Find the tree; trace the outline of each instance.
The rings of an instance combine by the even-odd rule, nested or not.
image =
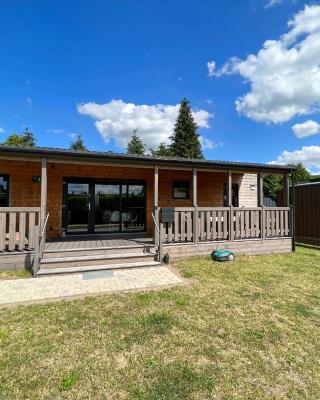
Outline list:
[[[5,145],[13,146],[26,147],[34,147],[36,144],[36,140],[32,132],[30,132],[28,128],[26,128],[24,133],[20,134],[13,133],[7,137],[7,139],[2,143]]]
[[[294,179],[295,183],[306,181],[309,181],[311,177],[311,175],[301,162],[300,162],[295,165],[296,167],[296,169],[294,173]]]
[[[197,126],[193,118],[191,109],[188,100],[184,98],[181,102],[180,107],[175,125],[174,132],[170,138],[172,142],[170,148],[173,156],[183,157],[185,158],[204,159],[202,151],[198,133],[197,132]]]
[[[170,147],[166,146],[165,143],[162,142],[157,149],[150,149],[152,156],[172,156],[172,153]]]
[[[82,137],[82,135],[78,135],[76,140],[70,144],[70,150],[78,151],[82,151],[87,150],[86,145],[85,147],[84,141]]]
[[[142,140],[137,134],[137,129],[135,129],[127,146],[127,154],[136,155],[144,155],[145,151],[145,145]]]
[[[276,197],[277,192],[283,189],[283,180],[282,176],[276,175],[269,175],[264,177],[263,182],[263,186],[264,194],[269,197]]]

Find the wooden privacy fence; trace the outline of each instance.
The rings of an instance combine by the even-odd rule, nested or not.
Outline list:
[[[35,245],[35,226],[40,224],[40,207],[0,207],[0,252],[9,251],[21,251],[34,249]]]
[[[194,207],[180,208],[174,208],[174,222],[160,222],[161,238],[164,243],[185,243],[222,240],[262,239],[266,238],[287,237],[290,235],[290,217],[291,211],[290,207],[273,208],[261,207],[252,208],[230,207]]]

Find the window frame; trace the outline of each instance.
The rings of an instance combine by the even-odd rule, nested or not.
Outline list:
[[[186,200],[190,199],[190,182],[185,180],[176,180],[172,182],[172,198],[176,200]],[[185,197],[180,197],[175,195],[175,188],[185,188],[186,190]]]
[[[4,174],[0,173],[0,178],[2,177],[6,179],[7,183],[7,194],[6,192],[7,198],[7,204],[4,206],[0,206],[3,207],[9,207],[10,205],[10,178],[9,174]]]

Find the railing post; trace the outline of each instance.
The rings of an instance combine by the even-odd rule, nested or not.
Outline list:
[[[162,228],[162,223],[159,223],[159,239],[158,252],[159,262],[162,262],[163,260],[163,245]]]
[[[233,207],[234,206],[230,205],[229,210],[229,240],[232,241],[234,240],[234,214]]]
[[[264,240],[265,240],[266,236],[266,232],[265,215],[265,207],[263,204],[261,207],[261,239]]]
[[[293,171],[291,174],[292,183],[291,190],[291,217],[290,219],[291,223],[291,227],[290,232],[292,239],[292,250],[294,253],[295,249],[295,179]]]
[[[197,244],[199,239],[198,222],[198,207],[196,206],[194,207],[193,216],[193,240],[194,244]]]
[[[33,269],[32,267],[33,272],[33,276],[35,277],[39,268],[40,258],[40,244],[39,240],[40,236],[40,229],[39,225],[36,225],[34,229],[35,233],[35,241],[34,250]]]
[[[159,221],[159,207],[158,203],[159,193],[159,170],[158,165],[155,165],[154,168],[154,211],[155,221],[157,225],[158,223],[158,227],[160,226]],[[154,229],[154,240],[157,245],[159,242],[160,234],[157,229]]]
[[[193,190],[193,194],[192,198],[194,210],[193,211],[193,240],[194,244],[198,244],[199,237],[198,226],[198,217],[197,192],[197,168],[193,168],[193,186],[192,184]]]

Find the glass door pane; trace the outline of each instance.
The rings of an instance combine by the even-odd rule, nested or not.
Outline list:
[[[120,232],[120,185],[116,184],[95,184],[95,232]]]
[[[85,183],[67,183],[67,231],[73,233],[80,233],[87,232],[89,227],[89,203],[90,199],[89,190],[89,184]]]
[[[122,186],[122,231],[124,232],[145,231],[145,186],[142,184],[127,184]]]

